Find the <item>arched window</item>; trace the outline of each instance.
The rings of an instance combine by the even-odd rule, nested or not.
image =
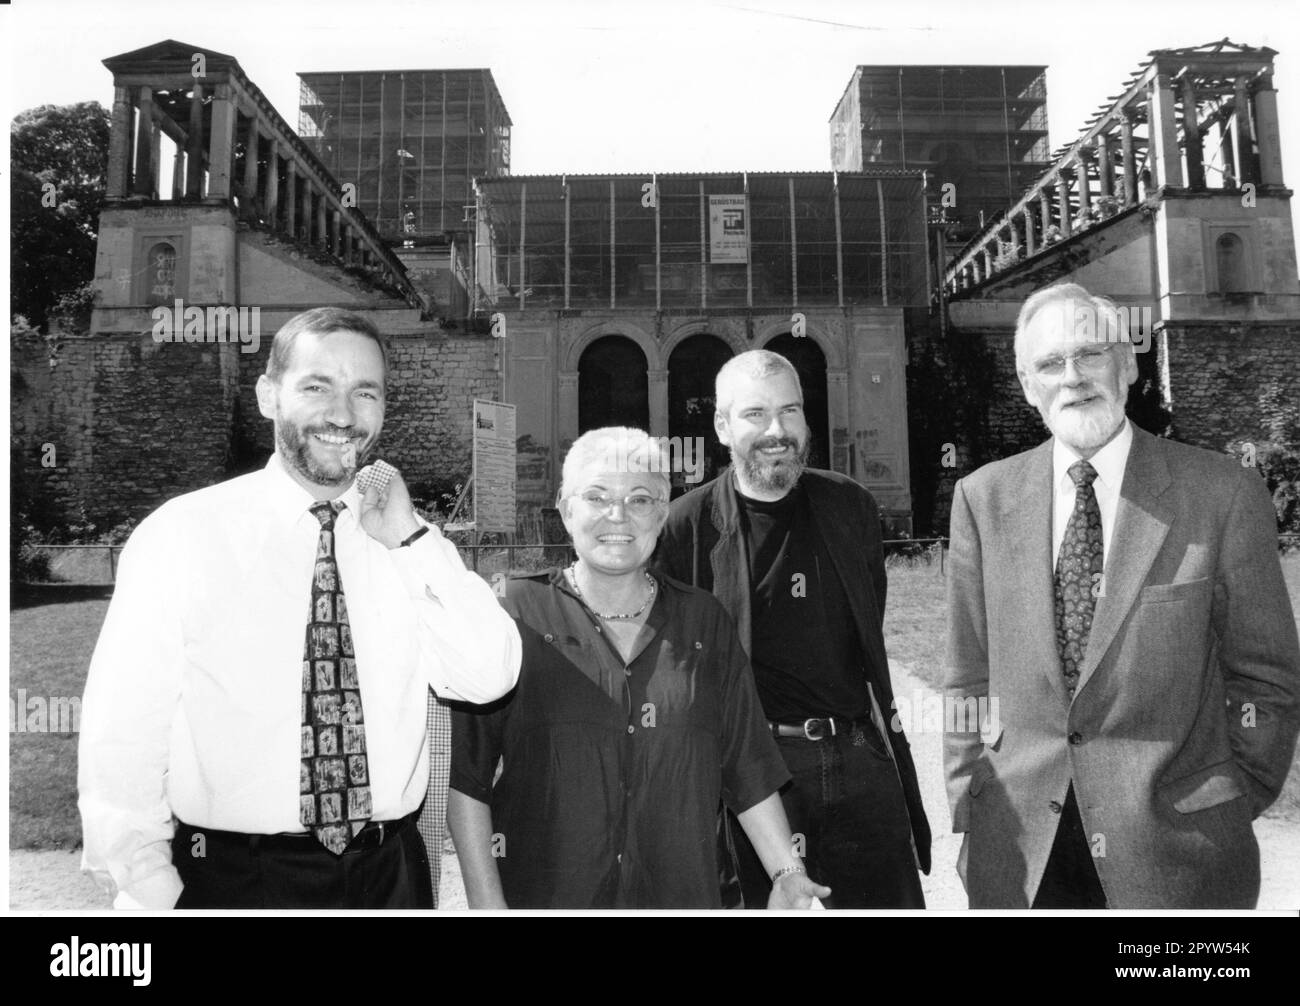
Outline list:
[[[1236,233],[1228,232],[1219,236],[1215,242],[1215,247],[1218,287],[1218,292],[1223,293],[1247,292],[1250,288],[1248,281],[1245,257],[1245,245]]]
[[[649,431],[649,403],[646,358],[640,347],[633,341],[623,336],[609,335],[596,340],[584,350],[579,361],[579,432],[610,426],[627,426]]]
[[[729,450],[719,443],[714,428],[715,398],[715,375],[733,354],[729,345],[716,336],[701,333],[688,337],[675,348],[669,358],[669,436],[681,438],[683,445],[690,438],[699,437],[704,446],[702,476],[696,483],[686,484],[684,472],[676,471],[672,474],[673,491],[676,495],[714,477],[729,463]]]
[[[763,348],[784,356],[793,364],[799,376],[804,398],[804,415],[811,434],[811,444],[808,463],[812,467],[825,469],[830,467],[830,453],[826,361],[823,352],[813,339],[808,337],[796,337],[789,332],[772,338]]]
[[[168,242],[162,241],[154,244],[148,251],[145,272],[146,292],[146,303],[151,306],[160,305],[171,307],[176,297],[176,254],[174,246]]]

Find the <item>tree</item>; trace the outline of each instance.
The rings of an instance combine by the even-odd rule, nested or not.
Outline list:
[[[104,202],[111,116],[99,102],[83,102],[65,106],[45,105],[22,112],[11,122],[11,314],[23,316],[43,332],[53,310],[62,298],[74,297],[93,280],[99,214]]]

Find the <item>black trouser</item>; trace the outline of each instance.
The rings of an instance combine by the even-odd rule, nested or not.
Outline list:
[[[1041,881],[1031,907],[1037,909],[1106,909],[1107,903],[1093,860],[1091,846],[1085,833],[1074,789],[1071,782],[1062,810],[1052,849]]]
[[[172,844],[173,860],[184,886],[177,909],[222,908],[257,909],[303,908],[414,909],[434,907],[426,851],[412,815],[385,826],[382,841],[372,823],[341,856],[334,855],[313,838],[303,835],[251,835],[197,828],[179,822]]]
[[[823,901],[827,908],[925,908],[913,850],[909,816],[897,771],[876,730],[868,723],[865,728],[814,741],[798,738],[776,739],[793,780],[781,793],[793,836],[802,836],[806,868],[811,879],[832,888],[832,895]],[[770,878],[737,821],[731,819],[738,870],[746,908],[765,908],[771,888]]]

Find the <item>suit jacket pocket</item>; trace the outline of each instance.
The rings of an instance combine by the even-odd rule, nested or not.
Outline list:
[[[1148,586],[1142,589],[1140,596],[1140,604],[1157,603],[1177,601],[1196,596],[1210,589],[1211,581],[1207,576],[1199,579],[1168,584],[1160,584]]]
[[[1235,762],[1230,759],[1201,769],[1191,774],[1161,785],[1159,791],[1179,813],[1188,814],[1210,808],[1247,794]]]

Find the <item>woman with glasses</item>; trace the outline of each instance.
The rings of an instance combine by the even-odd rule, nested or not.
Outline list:
[[[720,906],[715,822],[720,798],[735,811],[773,879],[769,908],[805,907],[830,891],[811,882],[803,871],[777,791],[789,777],[761,713],[747,659],[730,619],[712,595],[646,569],[669,508],[669,464],[661,444],[638,429],[596,429],[577,439],[565,459],[558,507],[578,558],[570,567],[508,582],[504,604],[519,628],[525,649],[519,685],[494,705],[455,714],[448,816],[471,908],[704,908]]]

